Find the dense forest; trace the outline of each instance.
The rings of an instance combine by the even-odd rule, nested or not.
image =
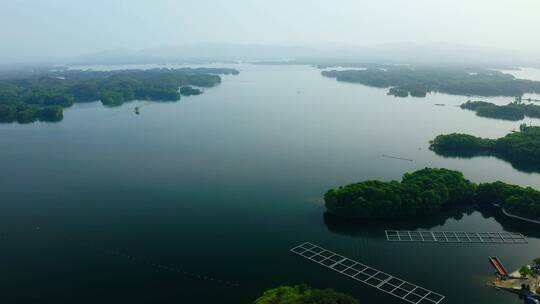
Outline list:
[[[385,66],[384,68],[371,67],[364,70],[323,71],[322,75],[328,77],[335,78],[339,81],[363,84],[369,86],[381,88],[390,88],[388,94],[400,97],[412,96],[417,97],[425,97],[428,92],[439,92],[456,95],[475,96],[507,96],[520,97],[525,93],[540,93],[540,82],[536,81],[517,79],[514,76],[497,71],[485,69],[475,69],[440,67]]]
[[[530,187],[523,187],[504,183],[500,181],[490,183],[482,183],[478,185],[476,199],[477,203],[482,206],[489,206],[493,204],[498,204],[510,213],[524,217],[537,220],[540,219],[540,192]]]
[[[440,212],[443,208],[467,203],[472,200],[475,190],[475,185],[464,178],[462,173],[446,169],[436,169],[427,168],[411,173],[406,173],[400,182],[396,181],[387,182],[376,180],[370,180],[352,184],[329,190],[324,196],[326,209],[330,214],[341,217],[363,219],[392,219],[432,215]]]
[[[313,289],[306,285],[293,286],[295,287],[287,286],[282,286],[271,289],[263,293],[264,294],[253,303],[256,304],[358,304],[357,300],[350,296],[342,293],[337,292],[331,289],[327,289],[321,290],[317,289]]]
[[[501,182],[475,184],[464,178],[461,172],[445,169],[426,168],[412,173],[406,173],[400,182],[396,181],[388,181],[370,180],[352,184],[329,190],[324,196],[326,209],[329,214],[339,217],[354,219],[389,219],[410,218],[438,214],[441,210],[457,206],[477,204],[481,206],[490,206],[496,202],[510,212],[530,218],[540,218],[540,192],[529,187],[526,188]]]
[[[470,110],[475,111],[478,116],[493,118],[516,121],[524,119],[526,117],[536,118],[540,118],[540,106],[533,104],[529,103],[513,102],[507,105],[500,106],[495,104],[483,101],[470,101],[470,100],[460,106],[462,109],[466,109]]]
[[[192,86],[182,86],[179,91],[180,95],[185,96],[199,95],[203,93],[201,89],[190,87]]]
[[[22,78],[14,74],[12,79],[4,75],[0,82],[0,122],[10,122],[29,123],[37,120],[44,121],[60,121],[63,117],[63,108],[68,107],[77,102],[87,102],[100,100],[105,106],[115,106],[133,100],[170,101],[178,101],[181,95],[195,95],[202,94],[201,90],[190,86],[211,87],[218,85],[221,81],[219,74],[239,74],[235,69],[191,68],[180,69],[122,70],[117,71],[65,70],[42,71],[35,74],[25,74]]]
[[[495,139],[491,139],[476,137],[471,135],[455,133],[444,135],[439,135],[430,142],[430,148],[438,154],[443,155],[467,156],[482,155],[493,155],[504,159],[511,162],[517,162],[533,164],[540,164],[540,126],[527,126],[523,123],[518,131],[512,132],[501,138]]]

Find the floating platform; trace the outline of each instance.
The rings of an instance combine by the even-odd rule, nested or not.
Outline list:
[[[306,242],[291,249],[292,252],[346,276],[408,302],[414,304],[439,304],[445,297],[442,295],[406,281],[338,254],[308,242]]]
[[[501,232],[472,232],[450,231],[417,231],[395,230],[385,230],[387,241],[406,242],[429,242],[452,243],[490,243],[513,244],[527,244],[528,242],[526,237],[519,233]]]

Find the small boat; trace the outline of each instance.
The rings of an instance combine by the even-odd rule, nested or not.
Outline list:
[[[134,110],[136,115],[139,115],[140,114],[139,107],[135,107],[135,109]]]

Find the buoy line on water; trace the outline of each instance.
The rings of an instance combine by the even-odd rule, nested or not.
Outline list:
[[[96,246],[88,242],[84,242],[76,240],[68,236],[62,236],[58,232],[57,236],[62,238],[81,247],[89,248],[97,252],[104,254],[125,258],[130,261],[136,263],[152,267],[159,270],[172,272],[180,274],[201,280],[212,282],[232,287],[238,287],[241,285],[236,282],[226,280],[208,275],[187,271],[176,266],[172,266],[158,263],[154,263],[125,253],[118,250],[114,250],[104,247]],[[40,233],[44,231],[43,227],[36,226],[33,231]],[[52,234],[48,228],[49,233]]]
[[[384,154],[382,154],[382,157],[395,159],[400,160],[412,162],[414,161],[411,159],[395,156]]]

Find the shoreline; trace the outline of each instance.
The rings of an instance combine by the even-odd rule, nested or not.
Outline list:
[[[504,215],[508,217],[524,221],[535,224],[540,224],[540,220],[535,220],[519,216],[512,214],[508,212],[501,206],[497,204],[494,204],[494,206],[499,207]]]
[[[521,277],[518,270],[511,272],[509,278],[505,279],[496,278],[496,279],[488,283],[489,286],[490,284],[493,288],[513,293],[522,296],[527,296],[533,294],[535,294],[536,288],[540,282],[540,278],[532,277],[531,276],[525,277]],[[522,289],[523,284],[529,285],[529,289]]]

